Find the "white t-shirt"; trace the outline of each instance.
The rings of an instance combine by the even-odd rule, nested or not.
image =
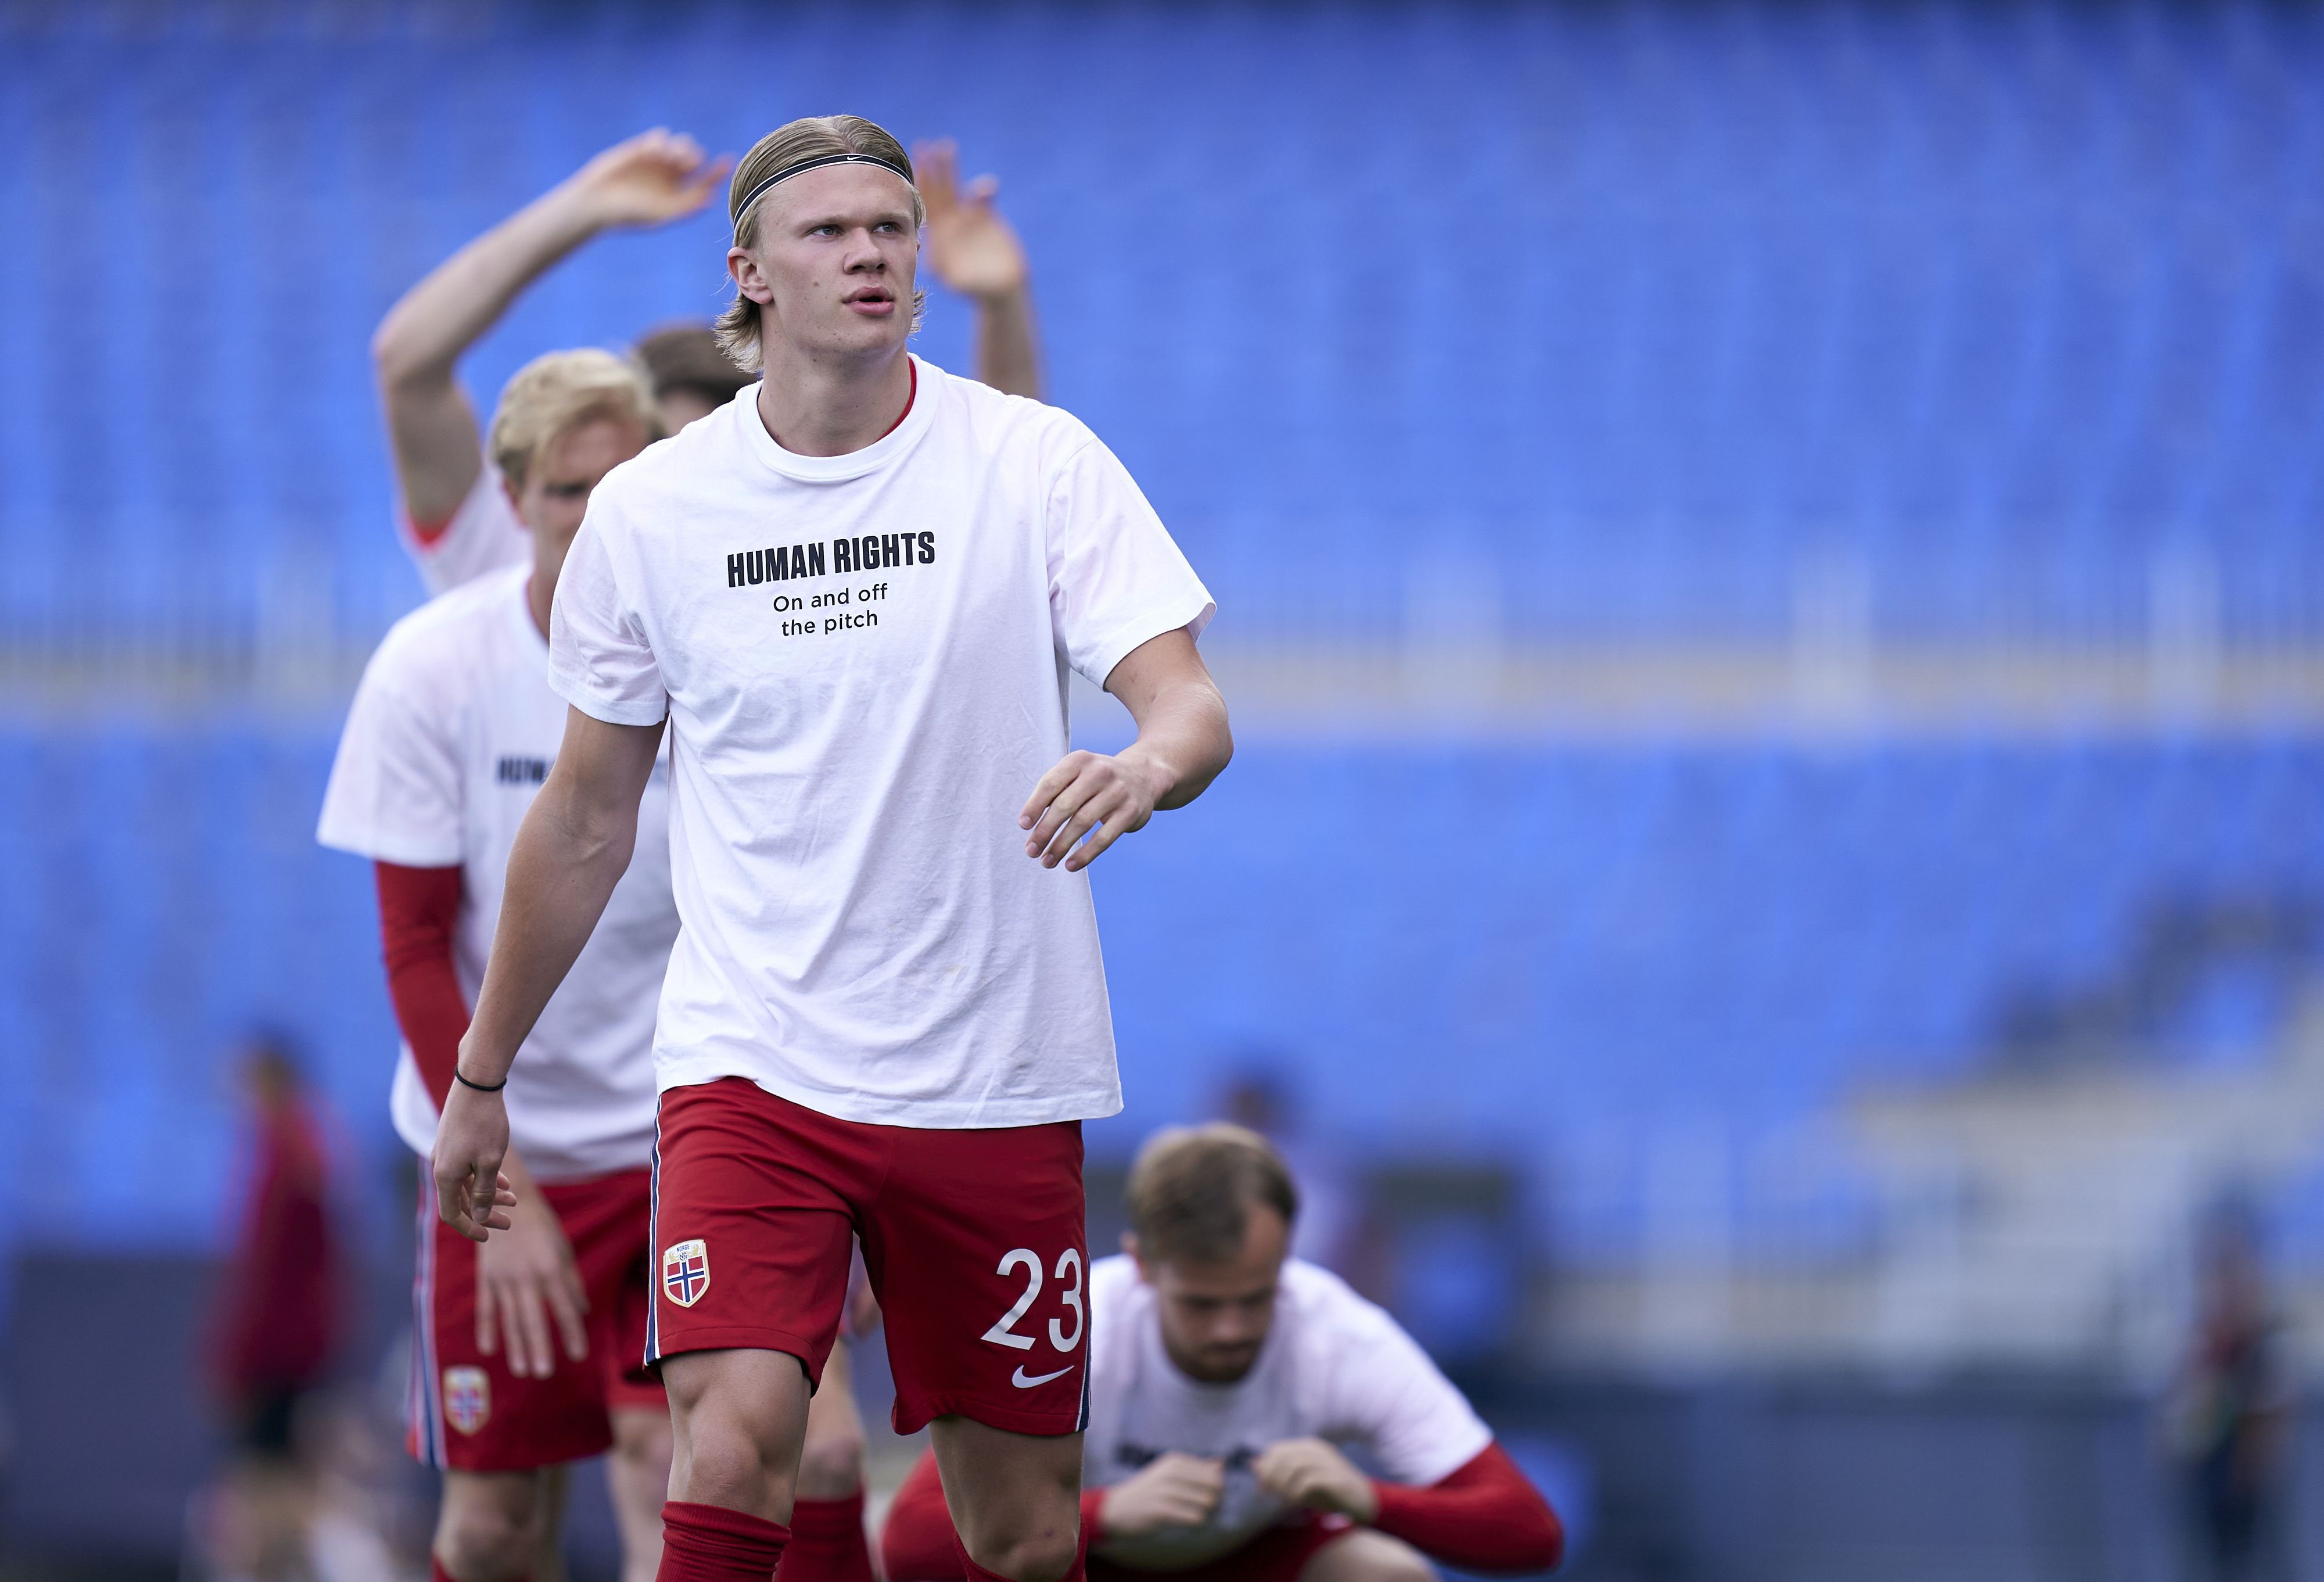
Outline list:
[[[1435,1484],[1486,1449],[1493,1436],[1462,1396],[1390,1316],[1326,1270],[1294,1258],[1284,1264],[1273,1321],[1256,1363],[1241,1380],[1231,1384],[1201,1384],[1182,1374],[1165,1351],[1154,1289],[1142,1281],[1131,1258],[1117,1255],[1096,1261],[1090,1269],[1090,1420],[1084,1440],[1084,1485],[1094,1488],[1121,1483],[1162,1454],[1174,1451],[1224,1460],[1227,1478],[1220,1504],[1206,1522],[1104,1543],[1107,1557],[1132,1565],[1169,1568],[1198,1564],[1234,1549],[1283,1517],[1286,1507],[1258,1488],[1250,1463],[1260,1451],[1287,1439],[1321,1438],[1365,1453],[1389,1481],[1420,1486]]]
[[[532,552],[530,533],[516,514],[496,467],[485,457],[474,483],[449,520],[437,533],[423,538],[406,509],[398,509],[398,531],[418,568],[429,596],[434,597],[493,571],[530,563]]]
[[[821,459],[786,453],[765,430],[752,390],[610,473],[597,487],[560,576],[552,620],[550,682],[575,707],[617,724],[671,723],[672,864],[683,926],[663,990],[656,1047],[662,1090],[740,1075],[789,1100],[847,1120],[936,1128],[1005,1127],[1109,1115],[1120,1107],[1111,1023],[1088,877],[1029,860],[1017,818],[1034,785],[1067,750],[1067,666],[1101,685],[1122,657],[1157,634],[1205,625],[1213,602],[1120,463],[1077,419],[916,362],[917,393],[899,427],[862,451]]]
[[[325,796],[318,837],[323,844],[400,866],[461,868],[463,893],[453,955],[463,993],[472,1006],[483,977],[515,833],[561,744],[567,709],[547,683],[547,648],[525,602],[530,567],[515,566],[467,583],[397,622],[368,664],[349,714]],[[669,886],[667,764],[658,765],[642,801],[636,852],[590,940],[517,1055],[506,1097],[512,1143],[534,1175],[545,1181],[577,1179],[650,1164],[656,1108],[651,1049],[656,1003],[678,920]],[[407,1046],[400,1059],[391,1106],[399,1134],[419,1153],[430,1151],[438,1114]]]

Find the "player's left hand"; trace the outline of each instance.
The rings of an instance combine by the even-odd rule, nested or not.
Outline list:
[[[1085,869],[1121,834],[1143,828],[1168,787],[1164,777],[1133,748],[1114,757],[1084,750],[1072,751],[1041,778],[1020,814],[1019,827],[1029,832],[1026,853],[1052,869],[1062,862],[1068,872]]]
[[[507,1229],[512,1223],[506,1210],[517,1201],[511,1179],[502,1169],[509,1146],[508,1118],[499,1091],[479,1091],[456,1081],[448,1093],[439,1120],[430,1163],[441,1220],[465,1237],[481,1243],[486,1241],[492,1229]]]
[[[1312,1438],[1280,1441],[1263,1450],[1251,1466],[1262,1491],[1286,1502],[1315,1510],[1342,1514],[1360,1522],[1370,1522],[1378,1513],[1378,1501],[1370,1480],[1328,1441]]]
[[[941,281],[952,290],[982,300],[1006,298],[1024,290],[1030,271],[1025,251],[1015,231],[992,206],[1000,185],[993,175],[980,176],[963,189],[958,183],[956,146],[948,139],[915,144],[913,152],[914,170],[926,211],[928,262]]]

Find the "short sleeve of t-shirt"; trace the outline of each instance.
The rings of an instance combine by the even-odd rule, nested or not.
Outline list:
[[[622,530],[610,508],[595,501],[567,554],[551,602],[549,678],[554,690],[575,708],[610,723],[642,726],[660,723],[669,713],[669,699],[659,665],[616,574],[606,534]]]
[[[377,658],[356,693],[327,786],[317,836],[321,844],[378,860],[414,867],[451,867],[464,860],[460,757],[446,733],[381,673]]]
[[[1331,1375],[1334,1394],[1332,1431],[1369,1445],[1390,1481],[1415,1486],[1432,1485],[1466,1464],[1492,1442],[1492,1432],[1419,1347],[1387,1314],[1367,1305],[1343,1332]]]
[[[1090,436],[1067,457],[1050,485],[1047,503],[1047,544],[1050,608],[1055,639],[1074,669],[1101,687],[1122,658],[1155,636],[1183,628],[1198,638],[1216,606],[1129,473],[1104,445]]]
[[[431,598],[506,566],[527,559],[531,552],[530,533],[515,514],[498,471],[487,458],[480,466],[477,478],[450,519],[439,525],[424,526],[412,520],[405,508],[398,507],[400,533]]]

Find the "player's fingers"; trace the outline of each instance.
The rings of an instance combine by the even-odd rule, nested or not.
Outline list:
[[[433,1182],[437,1196],[439,1221],[456,1229],[459,1229],[466,1218],[462,1183],[438,1173]]]
[[[1039,855],[1043,867],[1054,869],[1058,866],[1099,822],[1098,803],[1092,801],[1086,803],[1061,825]]]
[[[513,1303],[521,1333],[522,1348],[531,1376],[547,1377],[554,1368],[554,1352],[541,1282],[528,1280],[519,1286]]]
[[[493,1282],[480,1278],[475,1284],[475,1339],[480,1353],[488,1357],[493,1355],[498,1347],[498,1320]]]
[[[970,183],[966,190],[966,199],[971,206],[979,208],[989,208],[996,198],[1001,186],[997,176],[987,174],[979,177]]]
[[[568,1267],[547,1285],[549,1303],[567,1357],[576,1362],[586,1359],[588,1352],[588,1332],[584,1316],[587,1304],[586,1291],[581,1288],[576,1274]]]
[[[476,1242],[487,1240],[488,1231],[473,1211],[469,1191],[470,1177],[462,1176],[445,1186],[439,1186],[439,1210],[446,1223],[465,1237]]]
[[[936,139],[921,145],[924,153],[916,155],[916,170],[924,173],[923,191],[925,197],[928,188],[933,187],[947,205],[954,199],[956,182],[956,145],[949,139]]]
[[[1077,777],[1087,759],[1093,756],[1084,752],[1069,753],[1040,778],[1020,813],[1019,828],[1031,830],[1039,815],[1059,792]]]
[[[1134,828],[1126,816],[1127,809],[1118,808],[1108,813],[1088,840],[1068,853],[1063,865],[1068,872],[1078,871],[1087,868],[1121,835]]]
[[[1050,850],[1058,833],[1099,794],[1100,788],[1081,779],[1077,779],[1059,791],[1050,802],[1028,836],[1028,854],[1042,855]]]
[[[500,1292],[496,1305],[502,1338],[504,1343],[506,1365],[514,1375],[521,1378],[530,1375],[530,1359],[522,1325],[517,1288],[512,1284]]]
[[[1056,867],[1075,853],[1075,849],[1102,823],[1116,822],[1126,814],[1126,793],[1118,786],[1109,786],[1086,797],[1063,824],[1043,853],[1044,866]],[[1085,857],[1075,867],[1087,865]]]

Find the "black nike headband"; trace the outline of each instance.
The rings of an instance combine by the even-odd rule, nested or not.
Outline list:
[[[849,163],[871,164],[890,170],[910,185],[913,179],[911,172],[903,165],[876,154],[852,152],[824,155],[797,162],[779,170],[759,181],[733,209],[733,222],[738,231],[742,218],[758,200],[777,185],[807,171],[828,166]]]

